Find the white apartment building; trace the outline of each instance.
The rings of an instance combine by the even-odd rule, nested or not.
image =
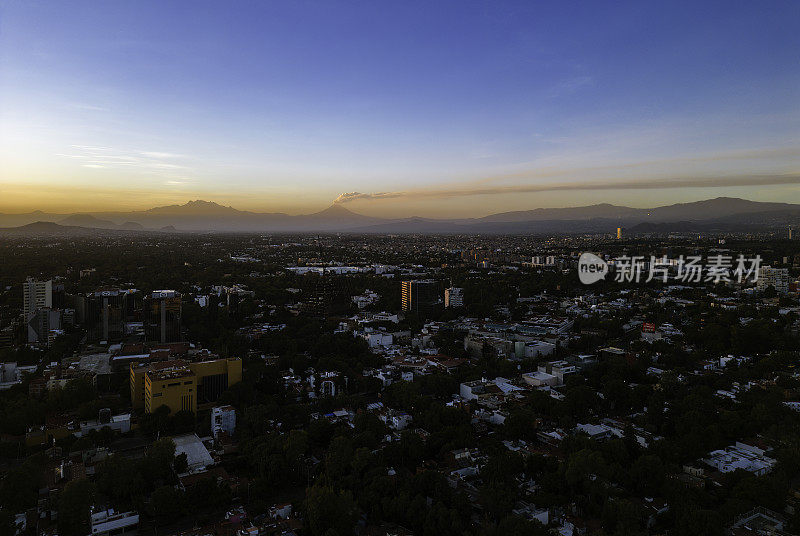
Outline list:
[[[236,422],[236,414],[235,409],[231,406],[227,405],[212,408],[211,415],[211,427],[214,438],[217,438],[221,432],[224,432],[230,436],[232,436],[235,430]]]
[[[445,308],[457,307],[461,307],[464,305],[463,292],[463,288],[452,287],[445,289]]]
[[[533,256],[531,260],[531,266],[556,266],[556,260],[555,256],[551,255],[545,256]]]
[[[789,276],[789,270],[786,268],[776,268],[768,266],[762,266],[759,270],[758,279],[756,283],[757,290],[761,291],[766,290],[769,286],[773,286],[777,292],[784,293],[788,292]]]
[[[29,316],[37,310],[43,308],[52,308],[52,280],[40,281],[29,276],[23,284],[23,310],[26,321],[28,320]]]

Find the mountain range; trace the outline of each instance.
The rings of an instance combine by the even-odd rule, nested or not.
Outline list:
[[[444,219],[420,218],[380,218],[358,214],[337,203],[317,213],[302,215],[245,211],[203,200],[190,201],[182,205],[162,206],[140,211],[56,214],[39,211],[20,214],[0,214],[0,227],[4,233],[81,233],[76,229],[115,231],[211,232],[342,232],[365,233],[472,233],[495,234],[532,233],[609,232],[621,226],[629,233],[659,233],[677,231],[747,230],[777,228],[800,224],[800,204],[759,202],[736,198],[720,197],[714,199],[642,209],[606,204],[561,208],[546,208],[500,213],[478,218]]]

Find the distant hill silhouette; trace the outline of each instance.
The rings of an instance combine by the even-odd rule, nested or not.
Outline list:
[[[422,218],[381,218],[355,213],[341,204],[335,204],[321,211],[304,215],[245,211],[206,200],[193,200],[181,205],[171,205],[130,212],[99,212],[72,214],[49,214],[39,211],[22,214],[0,214],[0,227],[11,228],[38,222],[55,222],[64,226],[96,229],[140,231],[147,230],[178,231],[269,232],[348,232],[383,233],[501,233],[607,232],[621,226],[628,232],[663,232],[657,229],[707,229],[776,228],[789,225],[800,226],[800,205],[784,203],[767,203],[727,197],[719,197],[714,199],[642,209],[608,204],[599,204],[581,207],[547,208],[500,213],[477,218],[444,219]]]
[[[62,220],[58,221],[59,224],[65,226],[73,226],[97,228],[117,228],[118,226],[114,222],[107,220],[102,220],[89,214],[74,214],[67,217]]]
[[[62,225],[52,222],[37,221],[23,226],[6,228],[0,228],[0,236],[19,236],[17,237],[52,236],[76,237],[83,236],[95,236],[107,233],[111,233],[120,232],[115,230],[93,228],[74,226]]]

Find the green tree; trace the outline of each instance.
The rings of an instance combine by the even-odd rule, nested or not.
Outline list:
[[[0,508],[0,536],[15,536],[16,532],[16,528],[14,515],[11,511],[6,508]]]
[[[166,485],[158,488],[153,492],[150,498],[150,508],[152,515],[157,517],[170,518],[180,515],[185,512],[185,500],[184,493],[172,486]]]
[[[352,534],[357,518],[356,506],[349,492],[338,492],[328,486],[315,485],[307,490],[306,507],[309,527],[312,534],[316,536],[331,536],[335,535],[342,536]]]
[[[95,485],[86,479],[80,479],[69,482],[61,492],[59,496],[58,513],[58,526],[60,533],[64,536],[84,536],[90,533],[90,508],[93,503],[95,492]]]
[[[110,498],[116,503],[124,505],[132,505],[136,500],[144,495],[148,487],[144,474],[140,467],[140,461],[130,459],[116,455],[108,458],[100,465],[96,475],[96,484],[99,492],[106,497]]]
[[[29,458],[20,468],[9,471],[0,484],[0,504],[16,513],[36,505],[39,485],[42,479],[42,467],[40,463],[44,460],[40,457]]]
[[[156,441],[149,448],[145,460],[145,466],[146,474],[151,482],[165,481],[171,478],[173,471],[173,463],[175,455],[175,444],[170,438],[164,438]]]
[[[180,474],[187,472],[188,468],[188,457],[186,453],[182,453],[174,458],[173,466],[175,473]]]

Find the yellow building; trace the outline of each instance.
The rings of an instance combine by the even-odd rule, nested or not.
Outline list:
[[[238,358],[223,359],[189,362],[189,368],[198,376],[198,382],[199,402],[212,402],[217,400],[222,393],[232,385],[239,383],[242,379],[242,361]]]
[[[145,374],[145,398],[144,403],[145,411],[149,413],[163,405],[169,407],[172,413],[180,411],[190,411],[196,414],[197,406],[197,387],[195,374],[188,368],[184,366],[155,370],[148,370]]]
[[[140,364],[134,362],[130,366],[130,381],[132,408],[136,409],[145,408],[146,394],[145,385],[147,372],[155,372],[160,370],[179,367],[188,365],[185,360],[169,360],[157,362]]]
[[[238,358],[222,359],[189,362],[182,360],[163,361],[139,366],[131,363],[130,370],[130,383],[132,404],[135,409],[143,409],[149,413],[162,405],[168,406],[173,413],[182,410],[197,411],[198,405],[214,402],[227,388],[241,381],[242,377],[242,361]]]

